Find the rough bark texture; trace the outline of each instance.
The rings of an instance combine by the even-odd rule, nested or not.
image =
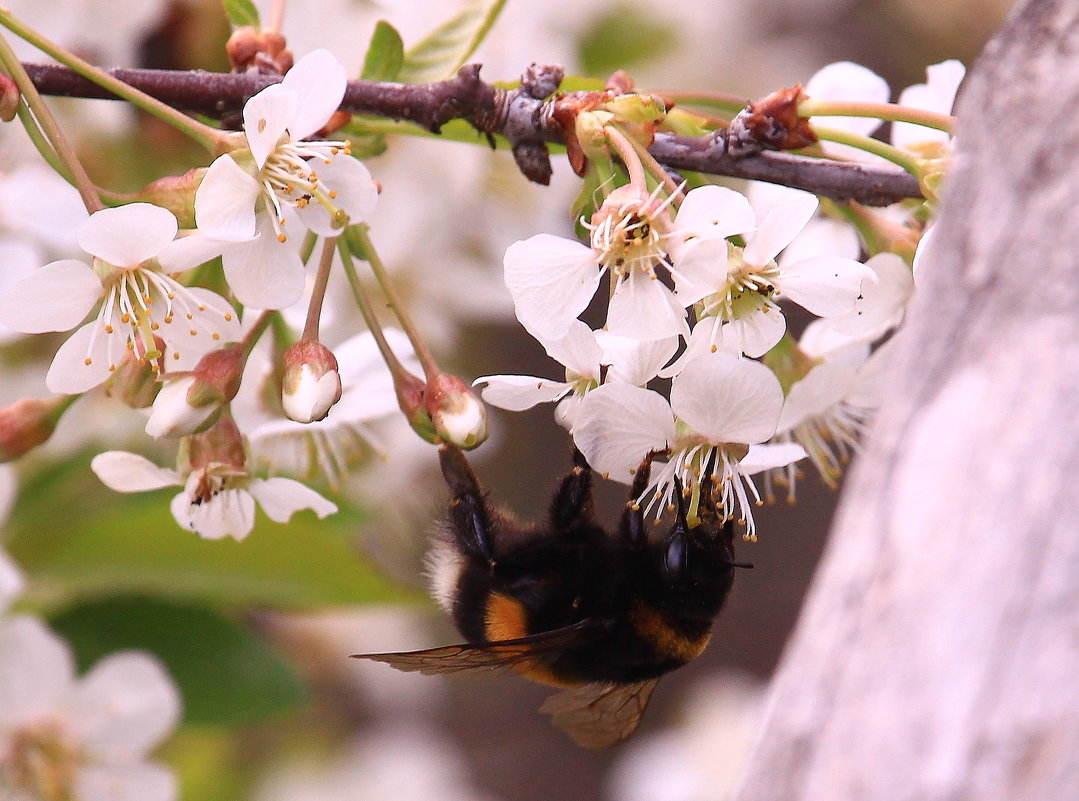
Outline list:
[[[1079,799],[1079,246],[1079,5],[1072,0],[1029,0],[1016,10],[978,63],[963,92],[954,171],[899,350],[888,399],[846,490],[826,555],[774,687],[767,723],[738,801],[1018,801]]]

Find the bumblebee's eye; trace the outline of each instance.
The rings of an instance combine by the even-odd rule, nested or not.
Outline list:
[[[666,576],[672,584],[680,583],[686,575],[688,567],[688,552],[685,539],[679,532],[674,532],[667,539],[664,552],[664,567]]]

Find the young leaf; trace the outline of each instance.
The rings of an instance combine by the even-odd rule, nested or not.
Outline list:
[[[375,81],[396,81],[404,61],[404,52],[403,43],[399,33],[391,24],[380,19],[376,24],[363,64],[361,79]]]
[[[465,62],[483,40],[504,6],[506,0],[472,0],[458,13],[439,26],[405,53],[405,60],[397,79],[409,83],[433,82],[451,77]]]
[[[246,26],[259,27],[260,23],[259,12],[252,0],[223,0],[223,6],[224,12],[234,28]]]

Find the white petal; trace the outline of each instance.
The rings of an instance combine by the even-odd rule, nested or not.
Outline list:
[[[367,168],[358,160],[346,155],[338,155],[326,163],[313,159],[308,160],[317,174],[320,184],[327,190],[331,190],[336,194],[331,202],[348,216],[347,224],[356,224],[368,218],[374,210],[378,199],[378,191]],[[305,227],[322,236],[338,236],[342,231],[341,226],[335,227],[329,211],[318,202],[312,202],[296,210],[299,219]]]
[[[279,523],[287,523],[294,513],[307,509],[313,510],[320,519],[337,512],[337,506],[317,492],[296,480],[276,477],[267,479],[253,479],[249,486],[249,491],[270,519]]]
[[[573,414],[572,437],[595,471],[627,484],[633,481],[633,473],[649,451],[664,449],[673,443],[675,436],[674,417],[666,400],[656,392],[623,383],[613,383],[603,385],[585,396]]]
[[[786,330],[785,316],[775,307],[766,305],[751,313],[722,326],[722,340],[717,343],[723,350],[741,353],[753,358],[762,356],[778,343]]]
[[[178,228],[176,218],[164,208],[146,203],[134,203],[128,205],[104,209],[92,214],[78,234],[79,245],[82,249],[110,264],[121,267],[133,267],[148,259],[156,257],[161,250],[175,238]]]
[[[258,236],[249,243],[228,246],[223,255],[223,265],[226,278],[237,299],[246,306],[258,309],[280,309],[293,304],[301,298],[305,284],[303,265],[297,250],[299,242],[291,239],[283,243],[277,240],[268,216],[264,214],[258,214]]]
[[[787,432],[808,419],[822,415],[842,400],[854,384],[856,369],[846,363],[824,362],[811,369],[803,378],[792,385],[785,400],[777,429],[779,433]]]
[[[222,155],[211,164],[196,191],[194,204],[196,225],[201,234],[212,239],[236,242],[248,241],[256,234],[256,221],[255,206],[261,190],[257,180],[241,168],[230,155]]]
[[[378,189],[368,169],[360,160],[346,155],[338,155],[331,160],[329,164],[323,164],[317,168],[319,179],[335,193],[334,204],[348,215],[350,225],[368,220],[375,210],[379,196]]]
[[[808,193],[799,192],[785,196],[773,206],[748,239],[743,256],[747,264],[758,266],[765,266],[775,258],[795,237],[806,225],[816,211],[818,204],[817,197]]]
[[[202,355],[241,338],[242,328],[238,315],[226,300],[212,291],[199,287],[190,287],[177,292],[174,302],[177,312],[170,323],[158,318],[158,334],[166,342],[166,370],[173,372],[193,369]]]
[[[709,185],[696,188],[688,192],[676,216],[672,241],[684,241],[687,237],[708,238],[722,238],[747,232],[754,227],[755,216],[747,198],[740,193],[726,187]]]
[[[322,128],[339,106],[347,86],[347,73],[344,67],[327,49],[317,49],[304,56],[287,72],[282,82],[284,86],[295,92],[298,102],[292,119],[288,125],[290,136],[295,140],[304,139]]]
[[[946,114],[951,113],[957,91],[965,75],[965,66],[955,59],[927,67],[927,83],[914,85],[906,89],[901,93],[898,101],[900,105]],[[892,127],[891,141],[896,147],[905,148],[924,142],[946,142],[949,135],[945,132],[909,123],[895,122]]]
[[[109,364],[118,364],[125,351],[126,334],[121,334],[119,328],[110,335],[104,332],[96,319],[75,331],[61,346],[54,357],[46,376],[46,384],[50,391],[60,394],[77,394],[85,392],[103,382],[110,375]]]
[[[786,466],[807,456],[803,446],[792,443],[770,443],[751,445],[746,455],[738,464],[738,471],[744,475],[752,475],[767,470]]]
[[[67,706],[73,731],[79,734],[94,755],[110,760],[136,760],[156,746],[179,723],[181,708],[180,696],[173,682],[159,661],[147,654],[131,651],[111,654],[102,659],[78,682]]]
[[[673,357],[678,347],[678,337],[672,337],[648,341],[641,341],[615,335],[607,331],[598,331],[595,335],[603,350],[602,362],[608,365],[606,381],[621,381],[642,387],[658,375],[660,371]]]
[[[494,375],[477,378],[472,385],[487,384],[480,391],[481,396],[488,404],[511,411],[521,411],[532,407],[540,403],[557,401],[572,391],[572,385],[566,382],[561,382],[529,376],[517,375]]]
[[[177,782],[172,772],[157,764],[148,762],[117,764],[96,764],[83,766],[76,775],[74,797],[81,801],[173,801],[177,796]]]
[[[776,282],[777,291],[817,316],[828,317],[851,311],[865,281],[876,283],[876,275],[871,268],[857,261],[832,257],[818,257],[801,261],[784,268]]]
[[[861,251],[861,243],[856,230],[848,222],[821,217],[815,217],[809,221],[802,231],[783,252],[778,262],[781,268],[789,264],[805,259],[822,256],[827,256],[857,259]]]
[[[857,372],[853,386],[845,399],[851,405],[866,409],[876,409],[884,399],[884,392],[887,387],[887,382],[890,377],[897,342],[900,338],[900,334],[891,338],[872,353]]]
[[[218,407],[212,403],[197,407],[188,402],[188,395],[196,380],[194,376],[186,375],[175,380],[169,381],[162,387],[155,398],[145,426],[146,433],[153,438],[186,436],[194,433],[216,413]]]
[[[799,348],[810,357],[817,359],[824,359],[850,365],[857,369],[864,363],[870,352],[869,342],[862,338],[849,336],[836,330],[834,319],[816,319],[806,326],[798,342]]]
[[[194,503],[186,490],[174,497],[170,505],[170,510],[179,525],[196,533],[206,539],[220,539],[228,535],[240,541],[247,536],[254,526],[255,506],[254,498],[247,491],[235,489],[228,489],[220,492],[208,500],[200,503]]]
[[[504,257],[505,282],[514,302],[516,314],[522,325],[538,339],[556,340],[564,336],[574,320],[586,307],[594,294],[600,279],[601,271],[590,248],[574,241],[546,234],[540,234],[511,244]]]
[[[598,382],[600,362],[604,354],[597,341],[597,333],[584,323],[578,320],[573,320],[565,337],[557,340],[540,341],[550,357],[563,365],[571,372],[582,377],[591,377]]]
[[[681,297],[676,299],[672,292],[660,281],[634,269],[619,285],[609,303],[607,323],[608,330],[617,335],[647,341],[682,335],[688,336],[689,330]]]
[[[881,253],[868,260],[865,265],[873,270],[877,278],[875,282],[863,280],[851,313],[835,319],[835,327],[838,332],[868,341],[878,338],[901,321],[914,290],[914,277],[910,266],[897,255],[890,253]]]
[[[243,109],[243,127],[247,136],[248,144],[257,167],[261,170],[269,156],[273,151],[295,117],[299,102],[296,92],[281,84],[274,84],[264,89],[249,99]]]
[[[221,255],[227,243],[221,240],[211,238],[197,232],[177,239],[165,247],[159,255],[158,259],[165,273],[174,274],[188,270],[204,263]]]
[[[39,620],[28,616],[0,618],[0,732],[23,723],[33,722],[53,712],[70,691],[74,678],[74,660],[66,643]]]
[[[810,78],[803,90],[804,94],[812,100],[844,101],[874,103],[886,103],[890,98],[890,89],[886,81],[865,67],[848,61],[844,61],[827,65]],[[872,118],[827,116],[815,118],[816,122],[824,126],[832,127],[867,136],[880,126],[881,120]]]
[[[686,365],[672,383],[671,406],[677,416],[713,444],[730,443],[754,444],[765,441],[775,433],[783,402],[783,392],[777,379],[770,369],[757,362],[732,355],[721,350],[714,353],[705,353]]]
[[[703,239],[691,241],[680,249],[672,270],[675,280],[675,294],[678,300],[683,306],[687,306],[711,294],[724,290],[727,285],[728,275],[729,249],[727,241],[723,239]]]
[[[80,324],[104,293],[98,277],[88,265],[74,260],[62,260],[47,264],[16,283],[8,289],[0,303],[0,322],[21,333],[38,333],[69,330]]]
[[[175,471],[160,467],[140,455],[122,451],[107,451],[95,456],[91,461],[91,469],[106,486],[118,492],[138,492],[154,490],[169,486],[177,486],[183,483],[179,475]]]

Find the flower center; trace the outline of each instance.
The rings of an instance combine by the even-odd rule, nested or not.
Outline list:
[[[337,193],[323,184],[311,163],[316,159],[328,165],[336,155],[351,155],[350,141],[294,141],[288,140],[278,145],[267,159],[259,174],[264,196],[275,212],[271,217],[277,239],[282,242],[288,240],[283,227],[285,223],[283,207],[303,208],[313,202],[322,205],[330,215],[334,227],[343,228],[348,224],[348,215],[335,204]]]
[[[745,317],[754,312],[764,310],[769,307],[779,308],[772,298],[776,291],[775,283],[780,271],[774,260],[763,266],[751,265],[744,261],[741,249],[728,242],[727,279],[724,288],[702,299],[702,317],[714,316],[726,322]]]
[[[0,794],[8,784],[14,789],[16,795],[30,797],[44,801],[70,801],[75,771],[84,753],[57,721],[45,721],[16,731],[12,734],[0,761]]]
[[[119,343],[125,340],[114,337],[118,327],[127,327],[126,348],[141,362],[148,362],[154,372],[160,371],[162,354],[156,334],[162,326],[187,325],[189,337],[198,336],[200,323],[195,322],[197,317],[219,313],[210,310],[186,287],[166,274],[144,265],[157,263],[152,261],[133,268],[115,267],[95,258],[94,266],[107,288],[106,295],[97,315],[97,323],[87,349],[85,363],[88,367],[94,360],[92,355],[99,336],[103,334],[107,337],[106,358],[110,372],[115,371],[122,356]],[[223,316],[224,322],[231,322],[232,314],[227,312]],[[172,347],[173,357],[179,359],[179,349]],[[219,340],[220,334],[210,333],[211,339]]]

